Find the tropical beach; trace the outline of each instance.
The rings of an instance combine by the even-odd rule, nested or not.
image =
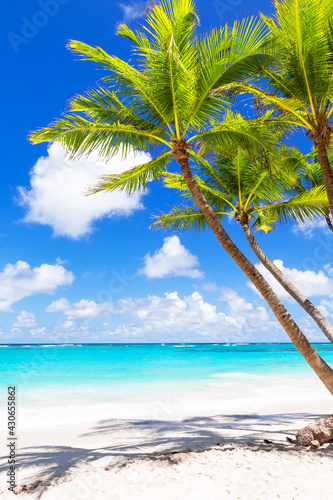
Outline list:
[[[331,0],[257,0],[250,3],[189,0],[113,3],[67,0],[38,0],[37,7],[22,1],[7,6],[4,63],[11,81],[3,103],[6,130],[11,131],[6,141],[0,189],[3,206],[0,223],[0,421],[1,425],[0,498],[24,497],[38,500],[103,499],[118,500],[181,499],[330,499],[332,495],[333,421],[333,154],[331,145],[333,130],[333,6]]]
[[[163,498],[293,498],[313,498],[313,476],[317,474],[328,478],[317,487],[323,497],[328,499],[332,481],[331,474],[332,444],[323,445],[319,450],[288,443],[286,437],[294,438],[297,430],[332,412],[332,403],[326,389],[304,367],[296,350],[289,344],[166,344],[136,344],[132,345],[80,345],[3,347],[0,352],[4,364],[6,351],[11,350],[11,373],[5,372],[9,379],[19,379],[18,405],[19,497],[55,499],[60,498],[152,498],[158,494]],[[6,492],[7,467],[1,467],[2,498],[12,498],[12,492]],[[317,345],[317,350],[332,360],[333,350],[329,344]],[[20,370],[24,359],[38,359],[45,359],[44,365],[25,364],[25,373]],[[236,373],[234,357],[239,359],[244,371]],[[160,367],[158,375],[154,369],[154,365]],[[142,372],[140,380],[134,375]]]

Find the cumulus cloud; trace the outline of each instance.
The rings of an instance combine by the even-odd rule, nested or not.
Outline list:
[[[329,300],[327,299],[323,299],[320,303],[318,307],[318,308],[326,318],[333,318],[333,299]]]
[[[32,327],[36,326],[36,319],[34,314],[30,312],[24,310],[19,314],[18,315],[16,321],[13,325],[15,327]]]
[[[70,318],[96,318],[102,316],[106,316],[110,314],[113,310],[113,304],[110,302],[106,302],[101,304],[83,299],[78,302],[70,304],[68,300],[64,298],[60,298],[59,300],[54,301],[46,308],[46,312],[62,312]]]
[[[306,297],[310,297],[326,295],[333,297],[333,285],[332,270],[329,265],[317,272],[308,270],[303,271],[298,269],[285,267],[283,261],[278,259],[273,261],[274,263],[283,273]],[[256,265],[256,267],[272,287],[277,294],[281,299],[290,298],[289,294],[284,289],[261,263]],[[256,291],[256,289],[252,283],[248,283],[249,287]]]
[[[197,291],[188,296],[181,298],[177,292],[165,293],[163,297],[153,295],[145,298],[120,300],[116,307],[117,313],[131,315],[136,321],[125,325],[121,324],[113,330],[113,334],[119,335],[123,334],[126,338],[147,336],[167,338],[171,336],[180,340],[193,340],[208,339],[221,342],[236,341],[250,341],[254,335],[264,335],[269,332],[271,340],[275,339],[274,335],[282,332],[276,321],[271,320],[264,307],[256,307],[246,301],[232,290],[226,290],[222,299],[228,303],[229,314],[217,310],[217,306],[205,301],[202,295]]]
[[[143,274],[149,278],[162,278],[172,276],[183,276],[193,278],[199,278],[204,275],[196,268],[198,265],[198,260],[196,256],[192,254],[182,245],[178,236],[164,238],[163,246],[152,255],[149,252],[145,257],[145,264],[143,268],[139,270],[140,274]]]
[[[46,329],[45,326],[41,327],[29,330],[32,337],[42,337],[46,335],[47,334],[47,330]]]
[[[96,184],[101,176],[110,173],[117,174],[151,159],[148,154],[141,152],[130,152],[126,160],[122,159],[120,153],[105,163],[98,159],[97,154],[93,153],[86,157],[70,162],[66,157],[64,149],[58,143],[54,143],[48,147],[48,156],[39,158],[37,162],[30,173],[30,188],[19,187],[19,204],[27,209],[23,222],[42,224],[50,226],[56,236],[64,236],[75,239],[79,238],[91,232],[94,222],[104,217],[127,216],[135,211],[143,208],[141,201],[143,193],[138,192],[131,195],[118,191],[111,193],[102,192],[88,197],[84,195],[88,187]]]
[[[302,316],[298,318],[297,319],[297,323],[299,326],[301,330],[311,343],[312,342],[327,342],[327,338],[326,337],[309,316]],[[327,314],[327,318],[331,315]],[[319,309],[321,309],[321,306],[319,306]]]
[[[186,341],[190,340],[227,342],[232,341],[250,341],[254,335],[265,335],[268,331],[273,335],[281,331],[280,326],[269,317],[264,307],[256,307],[241,297],[233,290],[225,289],[221,300],[227,302],[228,313],[220,312],[217,306],[204,300],[203,296],[197,291],[187,296],[181,297],[177,291],[171,292],[166,292],[163,296],[151,295],[141,298],[130,298],[122,299],[114,304],[107,302],[99,305],[93,301],[82,300],[72,304],[63,298],[53,302],[46,308],[47,312],[63,312],[68,318],[48,332],[54,338],[66,332],[66,336],[71,337],[78,335],[86,336],[97,341],[110,337],[114,341],[157,341],[162,338],[162,341]],[[84,319],[111,316],[110,322],[103,322],[102,330],[90,330],[87,322],[81,323]],[[45,331],[35,328],[33,335],[44,335]],[[126,317],[126,321],[122,321],[121,317]],[[270,335],[270,341],[275,338]]]
[[[70,285],[74,279],[72,272],[66,270],[63,266],[58,263],[54,265],[43,264],[39,267],[31,268],[29,264],[23,261],[19,261],[14,264],[7,264],[0,274],[0,311],[9,311],[12,304],[24,298],[38,293],[53,294],[59,286]]]
[[[256,307],[250,302],[248,302],[235,291],[229,288],[224,288],[220,297],[219,300],[227,302],[230,314],[230,318],[233,318],[238,328],[248,332],[253,331],[270,332],[276,326],[276,322],[270,318],[265,308],[261,306]]]
[[[209,302],[197,291],[187,296],[181,296],[177,291],[167,292],[163,295],[150,295],[140,298],[130,298],[122,299],[113,304],[109,302],[98,304],[93,301],[83,300],[71,304],[64,298],[53,302],[47,309],[48,312],[61,312],[67,317],[51,327],[41,326],[37,328],[31,328],[30,333],[35,341],[52,342],[81,342],[87,339],[91,342],[231,342],[272,341],[285,341],[286,337],[277,321],[271,318],[264,307],[258,307],[237,294],[234,290],[224,289],[220,299],[227,304],[225,310],[221,311],[221,303],[216,305]],[[108,321],[103,320],[98,323],[98,317],[109,317]],[[94,320],[94,328],[89,324],[89,320]]]
[[[146,2],[132,2],[129,4],[120,3],[116,4],[123,10],[124,19],[123,19],[125,23],[127,23],[134,20],[139,18],[142,17],[146,4]]]
[[[292,226],[292,232],[297,235],[301,235],[307,239],[312,239],[318,230],[319,231],[324,231],[329,233],[330,231],[325,220],[323,219],[317,219],[313,221],[309,220],[303,223],[298,224]]]
[[[171,293],[166,292],[163,297],[153,295],[145,298],[133,299],[132,298],[119,300],[117,310],[118,314],[130,314],[139,320],[149,329],[157,332],[162,330],[165,331],[175,330],[180,331],[199,331],[205,336],[208,332],[208,327],[221,321],[227,321],[225,314],[216,312],[216,306],[204,301],[203,297],[197,292],[181,299],[176,291]]]

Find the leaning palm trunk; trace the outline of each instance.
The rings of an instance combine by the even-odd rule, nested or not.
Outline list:
[[[252,233],[247,222],[240,221],[240,223],[247,239],[254,253],[259,260],[278,282],[312,318],[327,338],[333,345],[333,327],[321,313],[297,288],[264,253],[259,246]]]
[[[238,265],[252,282],[269,305],[278,320],[297,349],[314,371],[332,395],[333,393],[333,370],[318,354],[301,331],[271,287],[259,272],[237,247],[233,242],[228,235],[211,207],[200,190],[189,166],[189,156],[186,143],[182,140],[175,143],[174,156],[181,169],[185,181],[195,201],[217,239],[223,248]]]
[[[318,154],[318,158],[322,173],[328,198],[331,215],[333,215],[333,175],[329,161],[327,153],[327,145],[329,141],[324,142],[324,140],[316,139],[318,140],[314,140],[314,144],[317,150]]]
[[[333,225],[330,219],[329,215],[328,215],[324,217],[326,218],[325,219],[328,226],[331,231],[333,232]]]

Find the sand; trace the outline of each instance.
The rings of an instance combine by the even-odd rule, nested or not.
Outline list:
[[[245,500],[280,499],[331,500],[333,488],[333,443],[325,445],[319,450],[296,446],[286,441],[286,436],[294,436],[297,430],[323,416],[333,413],[332,397],[316,381],[310,387],[303,385],[303,392],[297,383],[294,388],[295,392],[272,389],[272,396],[269,400],[257,392],[251,401],[240,397],[216,406],[199,394],[193,400],[188,398],[185,407],[169,398],[164,413],[153,411],[148,401],[140,405],[140,413],[131,414],[131,407],[113,408],[111,419],[111,408],[100,404],[96,407],[82,406],[20,408],[18,443],[19,443],[18,498],[50,500],[97,500],[102,499],[119,500],[238,499]],[[1,448],[0,500],[17,498],[6,487],[7,463],[6,450]],[[215,412],[222,408],[228,408],[228,413]],[[249,408],[250,412],[244,412],[244,406]],[[252,411],[256,405],[259,411]]]
[[[274,499],[331,499],[333,486],[332,449],[327,448],[321,452],[314,452],[307,449],[292,449],[284,445],[260,445],[240,443],[236,444],[229,443],[212,447],[205,451],[187,451],[170,454],[148,455],[126,460],[119,464],[107,467],[84,465],[81,470],[53,481],[50,487],[40,487],[34,494],[24,493],[17,497],[42,498],[46,500],[93,499],[127,500],[170,499],[233,499],[251,500]]]

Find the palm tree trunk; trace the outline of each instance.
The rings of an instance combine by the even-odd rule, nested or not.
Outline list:
[[[188,161],[189,155],[186,149],[188,145],[183,141],[175,142],[174,152],[174,156],[181,169],[185,181],[195,201],[220,244],[243,271],[256,287],[263,297],[267,302],[278,320],[295,346],[333,396],[333,370],[318,354],[311,345],[292,318],[280,300],[270,286],[259,272],[243,254],[233,242],[228,235],[200,190],[192,174]]]
[[[333,225],[328,214],[327,216],[326,214],[325,219],[327,224],[330,230],[333,232]]]
[[[315,146],[318,152],[318,157],[324,181],[329,203],[330,211],[333,216],[333,176],[330,164],[328,158],[326,146],[324,141],[320,139],[314,141]]]
[[[264,253],[259,246],[252,233],[247,222],[240,222],[241,225],[247,239],[253,251],[259,260],[280,284],[313,319],[317,324],[324,334],[330,341],[333,345],[333,327],[321,313],[297,288],[275,265]]]

